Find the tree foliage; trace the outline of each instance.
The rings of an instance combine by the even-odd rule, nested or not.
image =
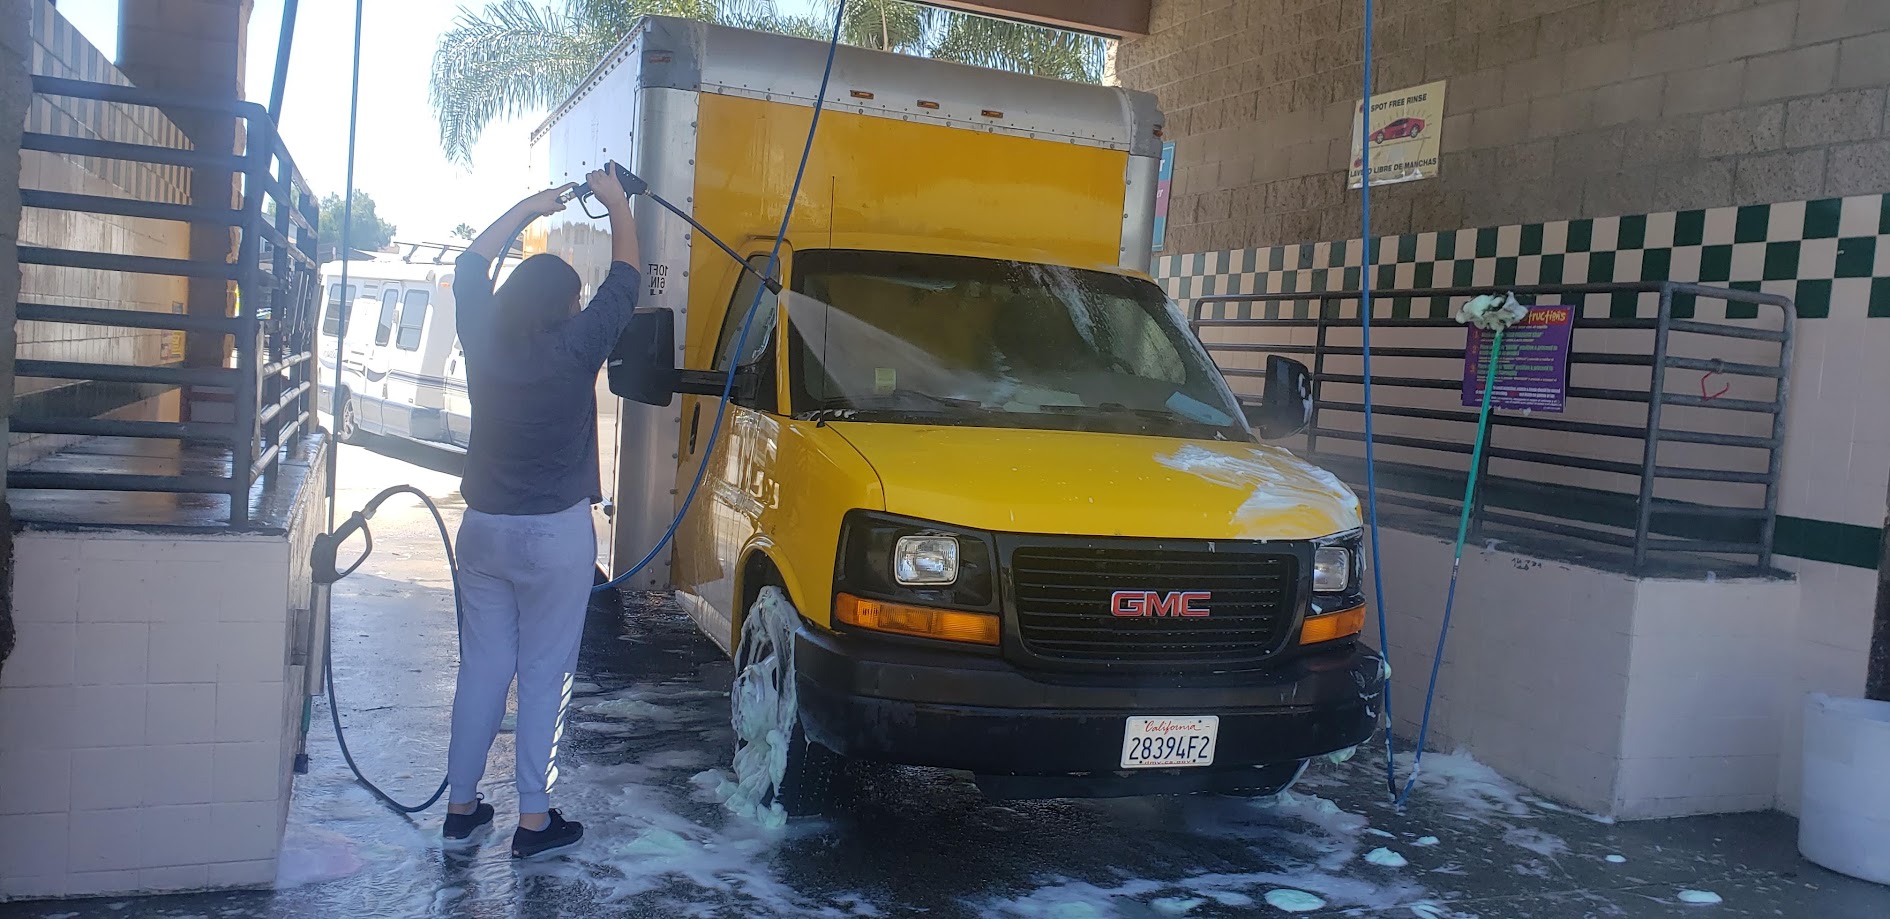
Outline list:
[[[604,56],[646,15],[665,15],[820,39],[828,36],[836,3],[822,0],[813,16],[782,16],[772,0],[489,0],[478,12],[465,7],[440,39],[432,61],[429,98],[438,122],[442,148],[450,160],[467,165],[479,134],[492,122],[550,108],[565,98]],[[1069,80],[1096,82],[1101,79],[1106,42],[1098,37],[935,8],[901,0],[848,0],[840,38],[847,44]]]
[[[394,225],[378,218],[374,200],[364,191],[356,189],[354,193],[348,245],[352,250],[375,251],[384,248],[391,242],[396,229]],[[320,209],[319,243],[324,246],[341,244],[341,228],[343,224],[343,199],[340,194],[330,193],[322,198]]]

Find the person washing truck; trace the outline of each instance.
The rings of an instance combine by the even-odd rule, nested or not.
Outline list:
[[[544,190],[521,201],[482,233],[457,260],[453,288],[470,392],[472,426],[461,490],[467,506],[456,540],[461,594],[460,662],[453,706],[448,769],[448,811],[442,832],[450,840],[464,840],[494,820],[494,811],[476,792],[504,714],[509,687],[517,678],[516,780],[520,818],[510,847],[513,857],[528,857],[575,844],[584,828],[549,806],[560,737],[593,580],[595,545],[589,510],[601,497],[598,466],[596,384],[602,366],[630,321],[641,287],[636,227],[624,189],[606,169],[589,175],[590,191],[606,209],[611,232],[610,267],[587,308],[579,309],[581,286],[576,270],[555,255],[537,254],[519,264],[495,293],[490,264],[528,222],[561,211],[572,185]]]

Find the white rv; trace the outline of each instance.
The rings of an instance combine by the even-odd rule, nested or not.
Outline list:
[[[331,386],[339,385],[344,396],[340,417],[333,420],[333,428],[344,441],[355,439],[361,432],[409,439],[463,451],[469,438],[470,413],[463,358],[458,341],[453,295],[454,260],[463,249],[452,244],[399,244],[401,253],[348,261],[347,289],[341,286],[341,261],[323,265],[324,308],[319,355],[324,369],[321,405],[325,410],[333,405]],[[345,347],[339,339],[343,304],[350,306]]]

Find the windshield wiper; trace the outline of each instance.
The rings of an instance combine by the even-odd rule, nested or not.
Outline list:
[[[1204,428],[1213,431],[1216,438],[1227,439],[1226,432],[1232,428],[1232,424],[1220,425],[1187,416],[1167,408],[1153,408],[1129,406],[1121,403],[1104,402],[1091,406],[1041,406],[1039,410],[1048,413],[1080,416],[1086,414],[1128,416],[1192,430]]]
[[[919,391],[906,390],[883,396],[875,396],[873,403],[832,404],[797,414],[799,420],[834,421],[851,420],[863,417],[945,417],[964,418],[967,412],[981,414],[986,412],[985,406],[976,400],[939,396]],[[920,408],[896,404],[908,398],[925,404]]]

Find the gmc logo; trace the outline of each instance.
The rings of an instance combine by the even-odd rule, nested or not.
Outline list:
[[[1211,598],[1211,593],[1204,591],[1175,591],[1164,594],[1151,591],[1119,590],[1111,594],[1111,611],[1114,616],[1128,618],[1151,617],[1208,617],[1211,611],[1204,606]]]

